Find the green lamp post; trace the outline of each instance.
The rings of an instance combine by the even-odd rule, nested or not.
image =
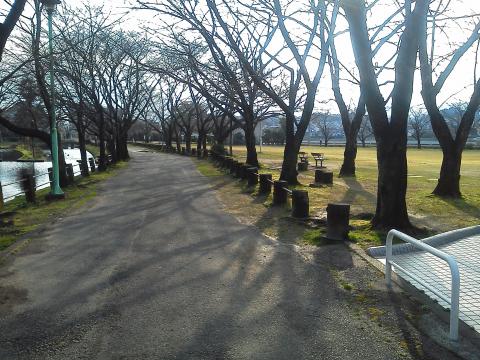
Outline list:
[[[41,2],[44,6],[48,15],[48,26],[50,61],[50,85],[51,107],[51,139],[52,147],[51,152],[52,158],[53,180],[53,184],[50,195],[55,198],[64,197],[64,193],[60,186],[58,146],[58,137],[56,121],[55,95],[54,74],[54,65],[53,42],[53,14],[56,9],[56,6],[62,2],[59,0],[41,0]]]

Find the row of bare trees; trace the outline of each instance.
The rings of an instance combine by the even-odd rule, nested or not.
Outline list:
[[[86,138],[95,139],[100,147],[99,169],[105,170],[107,153],[111,154],[113,161],[128,159],[127,134],[132,125],[139,120],[149,106],[157,83],[157,76],[139,67],[149,53],[148,42],[138,38],[137,34],[123,31],[118,28],[119,20],[112,20],[101,7],[86,6],[79,9],[65,6],[55,15],[55,73],[58,121],[59,126],[66,122],[73,124],[78,136],[82,161],[82,169],[86,173],[87,165]],[[4,80],[13,86],[4,94],[5,100],[2,104],[3,113],[10,109],[10,116],[0,115],[0,125],[17,134],[38,139],[51,147],[49,129],[52,119],[51,95],[47,85],[48,61],[45,32],[44,14],[40,0],[28,1],[22,16],[18,16],[16,29],[9,38],[12,44],[4,56],[1,67],[10,69]],[[59,138],[61,179],[65,180],[64,160],[61,142]],[[18,9],[15,2],[10,11]]]
[[[159,69],[162,73],[189,84],[206,97],[210,97],[213,105],[234,115],[240,114],[244,120],[249,163],[257,164],[256,154],[250,138],[256,122],[262,119],[255,111],[260,104],[269,109],[280,110],[286,119],[286,136],[281,178],[293,184],[297,182],[296,164],[299,150],[310,122],[326,67],[330,69],[331,86],[341,117],[347,142],[341,176],[354,176],[358,137],[367,111],[377,146],[378,176],[377,210],[372,224],[379,227],[410,227],[406,201],[407,179],[407,144],[410,110],[418,61],[421,69],[422,94],[433,130],[440,143],[444,156],[438,184],[434,193],[443,196],[460,196],[460,175],[461,157],[479,105],[480,87],[475,73],[473,92],[456,132],[452,134],[437,104],[437,98],[446,81],[465,54],[478,42],[480,25],[478,14],[449,15],[454,3],[440,0],[422,0],[397,2],[386,7],[377,1],[349,0],[327,1],[319,0],[309,1],[255,0],[250,2],[221,0],[151,1],[138,0],[135,7],[158,14],[154,29],[161,29],[158,41],[163,48],[169,48],[168,62],[176,64],[171,70]],[[442,53],[439,39],[451,23],[462,23],[462,29],[471,28],[471,34]],[[336,46],[343,33],[349,33],[356,67],[352,69]],[[350,111],[342,91],[342,78],[359,87],[355,111]],[[417,125],[415,134],[421,136],[422,130]],[[226,108],[227,104],[233,106],[231,111]]]
[[[128,158],[126,143],[128,130],[140,119],[158,131],[169,146],[180,147],[182,138],[191,149],[193,133],[198,135],[197,147],[205,147],[209,133],[221,147],[236,127],[245,133],[248,164],[258,165],[254,131],[259,122],[273,116],[285,118],[285,145],[280,178],[296,185],[298,154],[318,102],[329,102],[332,93],[339,112],[346,143],[340,176],[354,176],[356,169],[357,140],[373,134],[377,147],[378,175],[377,205],[373,226],[406,228],[411,226],[406,205],[407,177],[407,141],[409,133],[420,141],[426,128],[424,115],[411,111],[415,75],[420,75],[423,99],[431,127],[443,150],[443,161],[435,195],[460,197],[461,158],[480,103],[480,87],[476,66],[480,25],[478,13],[461,14],[452,1],[434,0],[400,1],[387,4],[374,0],[183,0],[131,0],[132,8],[142,13],[148,12],[153,21],[143,24],[142,32],[126,32],[118,29],[123,19],[113,20],[103,9],[88,6],[72,9],[62,7],[57,34],[57,77],[62,107],[61,121],[71,121],[77,130],[82,148],[87,134],[99,139],[102,156],[108,151],[120,159]],[[37,0],[32,0],[34,16],[19,16],[26,2],[15,1],[3,25],[12,32],[12,22],[19,21],[22,33],[16,41],[20,50],[12,51],[9,57],[11,73],[2,70],[8,84],[27,80],[42,103],[46,113],[50,112],[49,98],[45,86],[45,58],[42,43],[40,6]],[[473,90],[469,100],[459,116],[458,127],[453,131],[441,109],[447,81],[473,54],[475,58],[472,84],[464,84],[464,88]],[[48,142],[47,132],[38,124],[27,128],[0,116],[0,123],[10,130]],[[450,42],[447,29],[456,26],[466,38]],[[38,105],[38,101],[30,99],[26,103]]]

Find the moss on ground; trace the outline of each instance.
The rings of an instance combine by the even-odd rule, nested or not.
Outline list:
[[[119,163],[104,172],[97,172],[86,178],[81,178],[77,180],[75,184],[65,189],[65,200],[51,201],[46,200],[46,196],[49,192],[49,189],[43,189],[37,192],[37,201],[34,205],[26,203],[24,197],[19,197],[6,204],[3,210],[4,218],[5,222],[13,221],[13,224],[0,227],[0,250],[4,250],[15,242],[21,237],[35,230],[40,226],[49,222],[67,213],[84,205],[91,200],[97,195],[97,190],[100,183],[115,175],[118,170],[126,166],[126,163]]]
[[[35,147],[35,158],[33,155],[32,147],[24,144],[18,144],[15,146],[15,150],[22,154],[21,158],[18,160],[45,160],[45,158],[41,149],[36,146]]]
[[[99,146],[91,144],[87,144],[86,147],[87,151],[92,154],[96,158],[100,156],[100,150]]]

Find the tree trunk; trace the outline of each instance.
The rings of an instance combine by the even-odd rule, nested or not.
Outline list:
[[[422,148],[421,141],[420,137],[418,138],[417,139],[417,148],[420,149]]]
[[[79,127],[77,129],[79,140],[79,144],[81,159],[80,167],[81,173],[81,175],[85,177],[90,175],[89,174],[88,165],[87,153],[85,135],[84,131]]]
[[[118,159],[117,158],[117,154],[115,146],[115,142],[113,138],[111,138],[107,140],[107,146],[110,154],[112,158],[112,162],[115,163],[116,163]]]
[[[378,178],[377,203],[376,213],[372,223],[374,227],[385,229],[395,228],[400,229],[410,228],[411,224],[408,217],[406,202],[407,180],[407,168],[406,145],[394,135],[377,144]]]
[[[246,121],[245,128],[244,128],[246,148],[247,150],[247,156],[246,163],[252,166],[257,167],[259,166],[257,154],[256,149],[254,129],[253,120],[248,120],[250,121]]]
[[[356,172],[356,167],[355,163],[357,154],[357,134],[349,134],[346,139],[346,143],[344,152],[344,156],[343,163],[340,170],[340,176],[342,177],[355,176]]]
[[[61,187],[65,187],[69,185],[69,182],[67,178],[66,171],[66,166],[62,143],[61,141],[60,134],[58,134],[58,157],[60,181],[60,185]]]
[[[199,132],[196,146],[197,152],[197,153],[201,151],[202,148],[203,138],[204,137],[203,132]]]
[[[99,171],[105,171],[107,168],[106,154],[105,137],[105,125],[103,112],[100,112],[100,116],[99,135],[99,146],[100,152],[99,165],[98,167]]]
[[[187,131],[186,133],[185,131],[185,137],[186,149],[189,154],[191,151],[191,139],[192,135],[191,131]]]
[[[127,133],[122,133],[124,134],[120,134],[117,138],[117,152],[118,154],[117,159],[123,161],[128,161],[130,157],[129,157],[127,137]]]
[[[293,118],[287,118],[292,115],[286,115],[285,143],[283,163],[281,172],[280,176],[280,180],[286,180],[289,184],[294,185],[298,184],[297,176],[298,174],[297,168],[298,154],[305,131],[305,129],[299,136],[300,141],[297,144],[294,127],[295,119]],[[297,129],[297,133],[302,130],[301,129]]]
[[[448,197],[457,198],[461,197],[460,184],[460,173],[462,157],[462,151],[453,146],[454,147],[446,147],[442,149],[443,153],[443,157],[440,175],[438,182],[433,194],[444,197]]]

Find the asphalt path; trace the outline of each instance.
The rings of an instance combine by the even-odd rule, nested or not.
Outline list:
[[[405,359],[397,353],[398,346],[377,339],[356,317],[352,309],[340,296],[329,269],[311,265],[293,247],[264,237],[255,227],[244,225],[223,210],[209,181],[198,172],[192,159],[165,154],[135,152],[129,166],[104,184],[97,197],[83,210],[60,219],[40,234],[10,262],[0,269],[0,290],[5,293],[0,311],[0,359],[344,359]]]

